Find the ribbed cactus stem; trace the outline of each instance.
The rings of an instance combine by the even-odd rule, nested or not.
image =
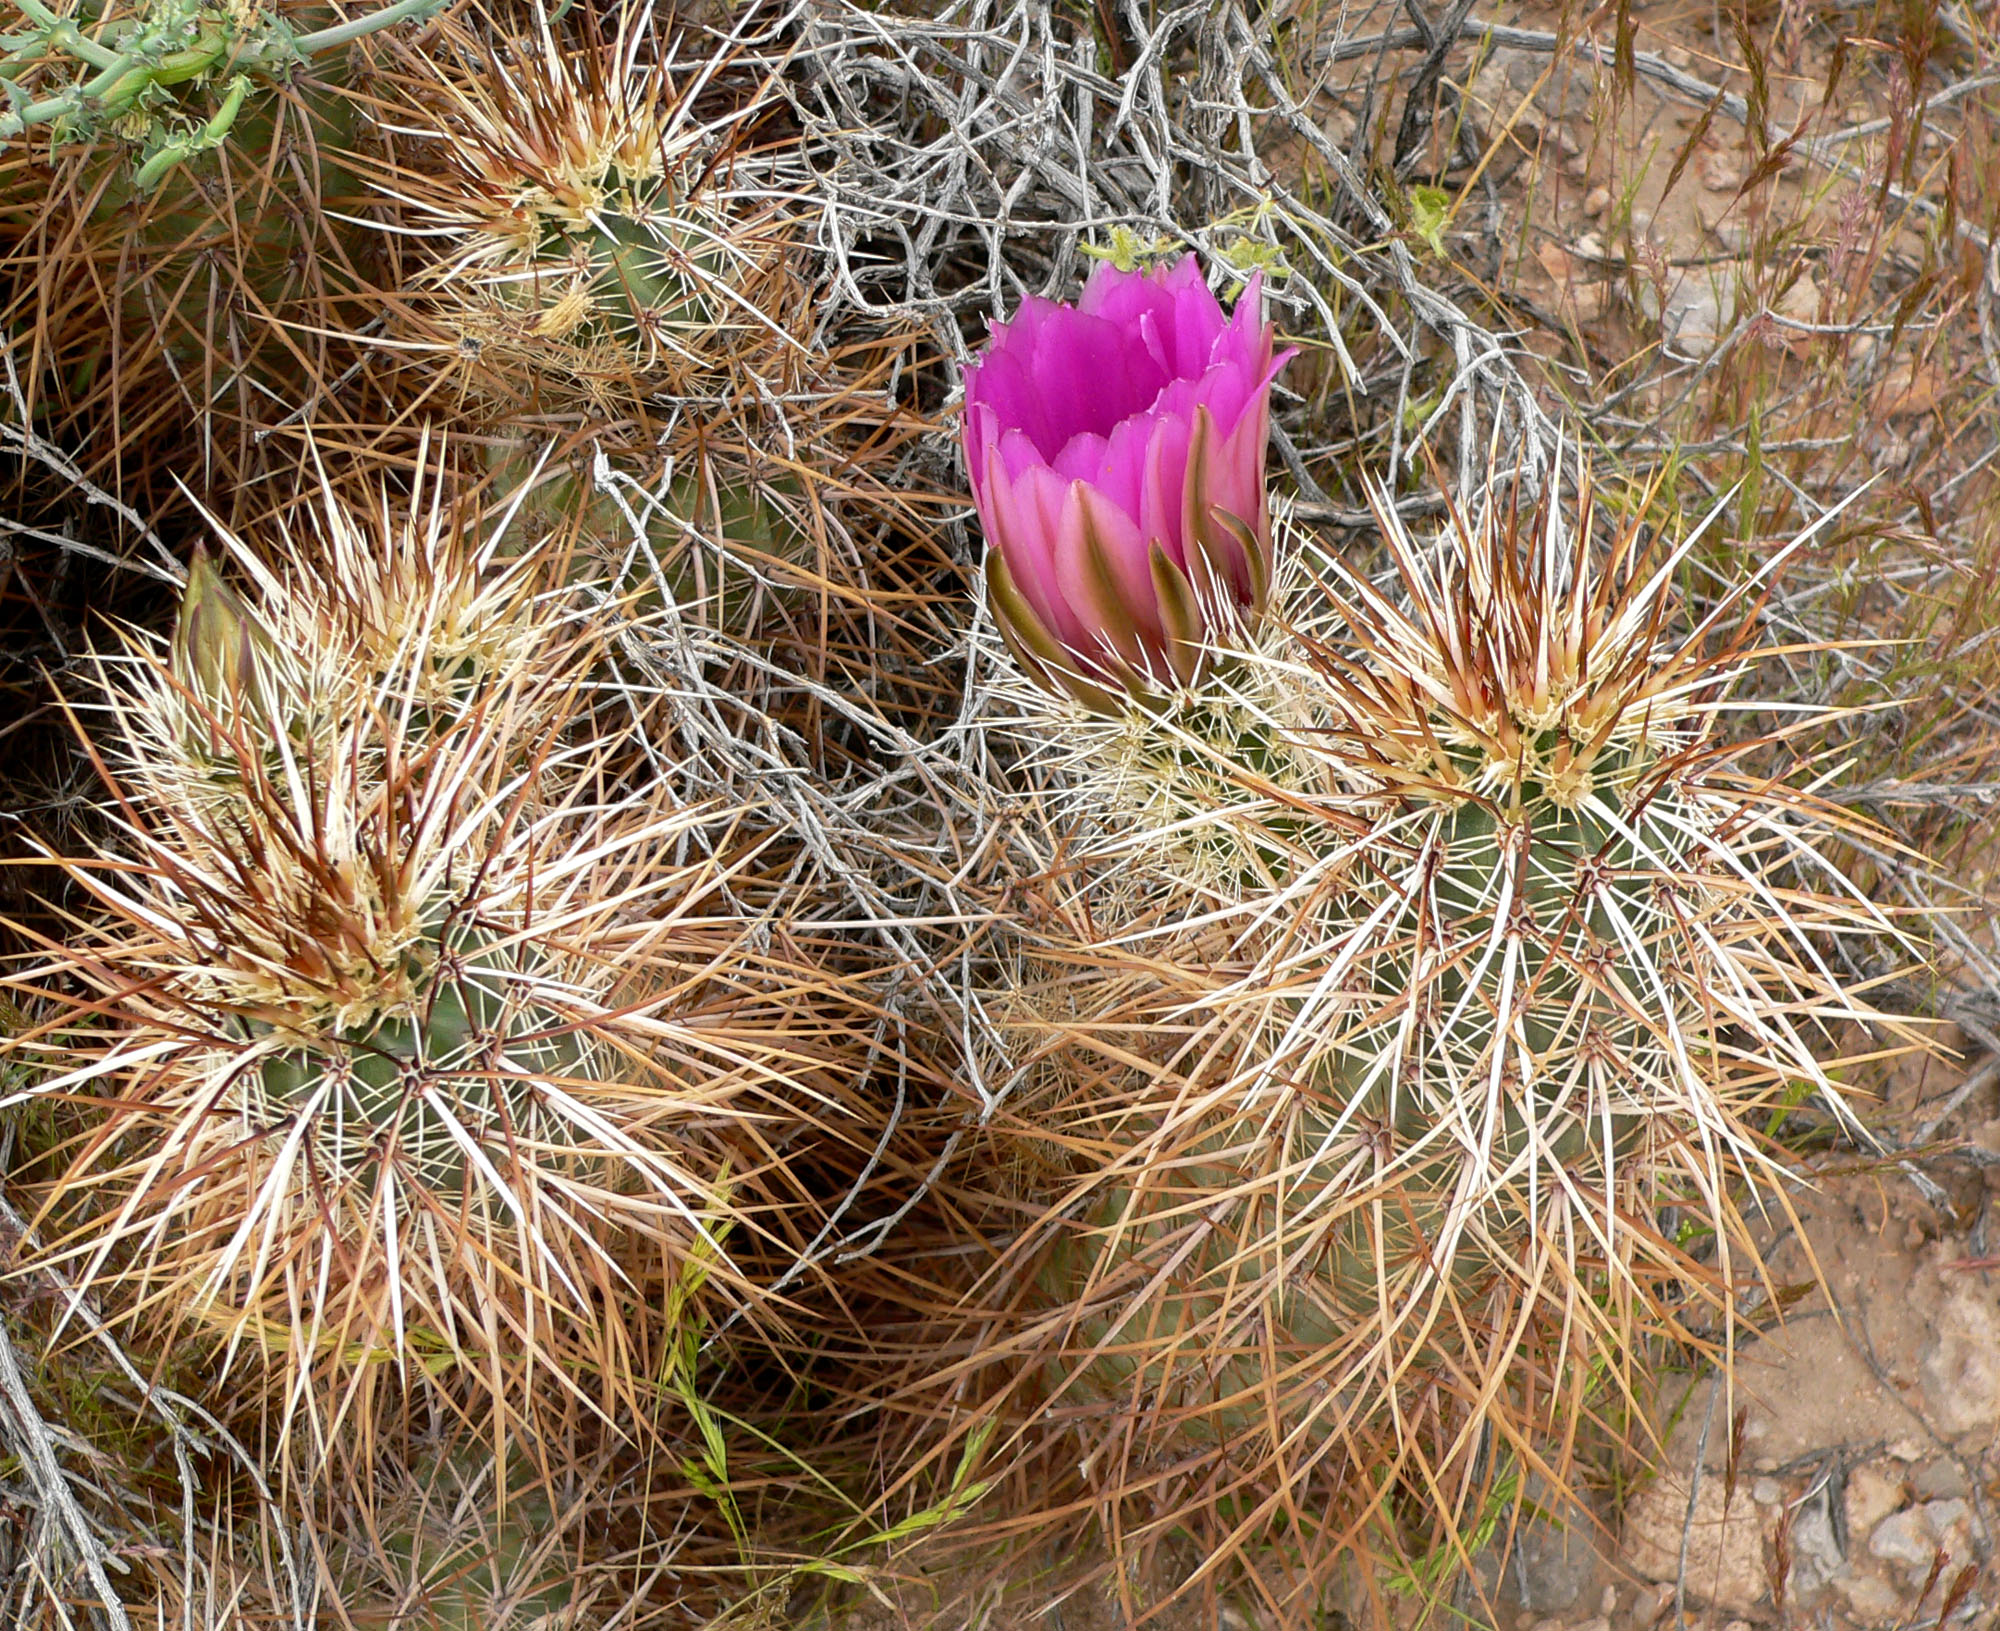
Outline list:
[[[997,685],[1056,832],[1042,839],[1094,934],[1022,987],[1054,996],[1035,1046],[1077,1060],[1076,1088],[1045,1066],[1047,1129],[1068,1181],[1041,1234],[1040,1284],[1065,1335],[1061,1360],[1034,1360],[1054,1410],[1145,1486],[1147,1457],[1194,1445],[1236,1469],[1187,1477],[1248,1478],[1259,1456],[1282,1484],[1381,1409],[1399,1423],[1414,1391],[1440,1387],[1507,1432],[1513,1360],[1544,1340],[1615,1361],[1664,1279],[1682,1296],[1720,1295],[1754,1253],[1732,1196],[1783,1176],[1763,1122],[1804,1083],[1842,1123],[1852,1120],[1824,1058],[1842,1021],[1915,1038],[1842,985],[1814,943],[1820,934],[1896,932],[1858,895],[1813,893],[1821,843],[1852,823],[1777,776],[1735,769],[1757,743],[1729,743],[1718,728],[1734,682],[1756,655],[1751,583],[1697,621],[1673,599],[1674,568],[1699,531],[1670,546],[1631,520],[1601,528],[1587,479],[1528,501],[1498,486],[1432,540],[1413,539],[1384,496],[1376,508],[1393,574],[1375,580],[1276,521],[1279,584],[1263,635],[1213,653],[1205,689],[1165,700],[1134,696],[1118,719],[1042,704],[1028,675]],[[1693,1208],[1709,1224],[1717,1260],[1698,1266],[1647,1220],[1664,1205]],[[1549,1379],[1536,1411],[1583,1410],[1586,1366]]]

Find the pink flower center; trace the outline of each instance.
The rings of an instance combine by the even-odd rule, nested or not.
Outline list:
[[[1143,348],[1132,345],[1129,329],[1089,314],[1063,309],[1051,314],[1037,339],[1036,354],[1030,366],[1035,389],[1029,396],[1019,426],[1045,461],[1055,465],[1064,448],[1079,435],[1107,437],[1119,424],[1150,409],[1176,377],[1156,337],[1150,316],[1140,321],[1147,344]]]

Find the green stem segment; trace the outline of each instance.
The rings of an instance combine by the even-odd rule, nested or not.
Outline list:
[[[200,133],[168,142],[146,161],[141,188],[153,186],[178,161],[218,142],[242,105],[246,73],[270,78],[289,63],[307,60],[407,20],[424,20],[441,10],[446,0],[398,0],[371,13],[312,33],[297,36],[275,19],[246,38],[221,16],[202,11],[192,45],[183,29],[136,24],[120,30],[113,44],[94,39],[39,0],[19,0],[20,9],[35,26],[44,50],[64,55],[97,72],[90,80],[38,101],[28,101],[12,77],[0,74],[0,91],[11,105],[0,117],[0,140],[10,139],[33,127],[72,117],[87,126],[127,111],[149,89],[185,83],[232,62],[238,71],[223,108]],[[179,156],[160,163],[169,151]],[[9,54],[19,60],[24,48]]]

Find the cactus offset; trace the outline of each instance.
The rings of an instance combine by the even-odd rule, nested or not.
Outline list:
[[[448,33],[398,76],[411,125],[385,130],[399,157],[378,167],[374,181],[393,207],[385,228],[424,247],[397,300],[409,332],[402,344],[437,353],[468,389],[503,403],[582,408],[615,416],[655,396],[727,404],[759,380],[772,389],[802,347],[793,334],[805,298],[788,258],[807,216],[781,142],[765,148],[757,133],[779,108],[775,79],[726,45],[706,57],[627,12],[607,36],[580,18],[560,29],[541,13],[532,32]]]

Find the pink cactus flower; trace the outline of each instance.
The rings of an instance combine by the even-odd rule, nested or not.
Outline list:
[[[1103,709],[1116,705],[1110,686],[1138,693],[1194,682],[1217,632],[1253,625],[1265,606],[1272,566],[1264,472],[1271,382],[1293,351],[1274,355],[1274,325],[1261,322],[1260,280],[1254,277],[1227,318],[1190,255],[1172,268],[1130,273],[1100,263],[1074,308],[1031,296],[1011,321],[993,324],[987,350],[964,374],[963,444],[976,507],[988,540],[986,572],[990,606],[1014,654],[1037,680]]]

